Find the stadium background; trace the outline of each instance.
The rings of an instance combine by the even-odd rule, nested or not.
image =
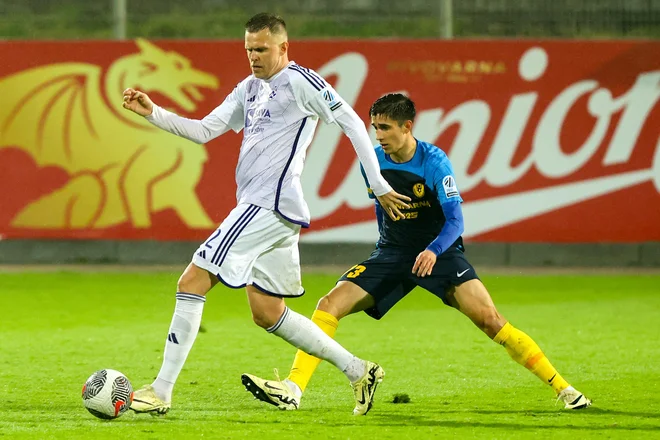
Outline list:
[[[466,231],[474,264],[497,266],[660,266],[660,188],[657,163],[659,114],[657,73],[659,52],[660,2],[650,0],[478,1],[401,2],[378,0],[349,1],[283,1],[276,10],[286,16],[292,36],[292,59],[324,72],[364,115],[370,100],[388,91],[407,90],[427,118],[418,124],[417,135],[444,147],[456,165],[461,151],[475,147],[458,181],[486,173],[462,193],[466,201]],[[0,73],[6,110],[0,152],[3,175],[0,222],[0,263],[182,263],[233,206],[233,162],[239,141],[227,135],[206,146],[208,157],[194,177],[183,183],[189,192],[169,193],[182,206],[197,196],[207,219],[181,219],[150,193],[139,208],[148,211],[146,224],[137,224],[128,207],[105,208],[95,195],[71,187],[86,186],[84,179],[73,180],[75,172],[99,173],[98,159],[62,156],[92,148],[112,148],[112,140],[72,135],[71,145],[51,146],[69,151],[52,152],[14,133],[22,131],[46,132],[43,136],[70,136],[65,129],[49,128],[63,112],[75,119],[76,100],[56,86],[75,77],[90,99],[105,100],[106,111],[114,105],[102,81],[109,81],[109,67],[121,57],[146,51],[134,39],[144,39],[191,60],[193,69],[202,66],[214,79],[197,90],[201,100],[187,110],[166,99],[178,112],[199,118],[211,110],[246,72],[239,41],[243,19],[269,5],[263,2],[195,1],[88,2],[80,0],[4,2],[0,2],[0,52],[7,61]],[[312,145],[303,182],[312,211],[313,225],[301,244],[303,264],[343,264],[365,254],[376,237],[368,202],[350,174],[357,168],[346,139],[337,139],[337,128],[321,129]],[[558,137],[558,153],[546,153],[555,146],[538,139],[542,118],[568,88],[587,87],[568,106],[553,130],[542,134]],[[650,98],[613,109],[597,120],[589,106],[603,90],[616,98],[632,91]],[[366,63],[363,81],[338,87],[341,73],[328,64],[356,54]],[[514,147],[509,165],[485,172],[496,138]],[[487,124],[483,137],[461,142],[459,134],[475,128],[475,117],[461,113],[480,111],[470,103],[485,105]],[[549,207],[521,208],[551,194],[539,192],[570,184],[564,190],[575,193]],[[36,96],[42,107],[41,118],[15,116],[30,107],[20,104],[43,88],[49,83],[51,97]],[[91,85],[89,73],[56,70],[71,61],[101,68],[99,85]],[[515,115],[509,121],[526,117],[523,108],[532,98],[532,109],[520,132],[503,122],[506,110]],[[76,211],[115,212],[114,218],[103,223],[90,218],[76,220]],[[107,180],[99,191],[129,198],[132,183],[117,191]],[[578,181],[601,187],[600,191],[577,190]],[[218,53],[211,62],[202,59],[207,49]],[[130,137],[130,119],[125,119],[126,137]],[[611,183],[627,174],[629,183]],[[320,154],[326,148],[335,149],[334,155]],[[351,77],[349,59],[343,75]],[[504,200],[526,192],[527,198]],[[526,153],[535,163],[526,168]],[[607,124],[600,134],[596,121]],[[151,184],[164,177],[155,173]],[[127,155],[138,147],[126,146]]]

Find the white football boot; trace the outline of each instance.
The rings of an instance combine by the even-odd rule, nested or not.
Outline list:
[[[565,409],[572,409],[574,410],[587,408],[587,407],[591,406],[591,400],[589,399],[580,392],[571,386],[560,392],[557,397],[557,401],[562,401],[565,405]]]
[[[267,403],[275,406],[281,410],[297,410],[299,406],[300,397],[297,396],[285,382],[280,380],[276,369],[275,371],[277,380],[265,380],[250,374],[244,374],[241,376],[242,382],[247,391],[251,392],[255,398]]]
[[[133,401],[130,407],[130,409],[137,413],[148,413],[155,416],[165,415],[171,408],[171,402],[165,402],[157,397],[153,387],[150,385],[146,385],[134,392]]]
[[[357,381],[351,384],[354,391],[356,405],[353,411],[353,415],[366,415],[372,407],[374,397],[378,384],[381,383],[385,375],[384,369],[377,364],[366,360],[366,371],[364,376]]]

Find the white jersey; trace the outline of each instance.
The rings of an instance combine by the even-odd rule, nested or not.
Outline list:
[[[237,204],[247,203],[274,210],[288,220],[306,227],[310,221],[310,212],[304,199],[300,180],[307,149],[311,142],[320,116],[327,123],[331,123],[347,106],[331,86],[314,71],[290,62],[287,67],[268,80],[261,80],[251,75],[237,85],[224,102],[211,113],[237,132],[243,129],[244,134],[236,170]]]
[[[336,122],[350,139],[366,173],[374,193],[379,196],[391,191],[391,187],[381,175],[376,156],[363,122],[355,112],[336,92],[332,87],[314,71],[290,62],[285,68],[267,80],[258,79],[251,75],[239,83],[222,104],[201,120],[187,119],[154,105],[153,112],[146,118],[155,125],[172,133],[199,143],[207,142],[231,129],[237,132],[243,130],[244,134],[236,170],[237,204],[250,204],[275,211],[288,221],[307,227],[310,221],[310,213],[304,198],[300,179],[302,172],[307,149],[311,142],[319,117],[327,123]]]

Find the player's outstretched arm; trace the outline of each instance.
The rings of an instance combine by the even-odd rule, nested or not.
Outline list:
[[[339,96],[337,92],[314,72],[309,70],[293,69],[302,75],[294,76],[293,91],[300,108],[312,115],[320,117],[327,123],[336,123],[350,140],[360,161],[374,195],[377,197],[384,211],[395,220],[404,217],[400,210],[409,208],[408,203],[411,199],[394,191],[380,173],[378,160],[364,123],[353,109]],[[319,89],[319,84],[324,87]],[[311,84],[317,84],[315,88]]]
[[[138,90],[128,88],[123,93],[123,106],[124,108],[144,117],[154,125],[164,130],[192,141],[200,144],[205,143],[228,131],[231,127],[216,115],[221,107],[217,108],[203,119],[199,120],[186,118],[164,109],[153,103],[147,94]]]
[[[354,111],[348,107],[343,113],[336,118],[337,123],[351,141],[365,173],[372,190],[384,211],[393,219],[404,218],[400,210],[409,208],[408,203],[411,199],[394,191],[384,178],[381,175],[376,155],[363,122]]]

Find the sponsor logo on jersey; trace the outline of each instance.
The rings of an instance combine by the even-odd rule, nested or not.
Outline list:
[[[270,112],[268,108],[258,108],[256,109],[249,109],[246,114],[245,127],[246,128],[250,127],[257,122],[262,124],[265,123],[269,123],[271,116]]]

